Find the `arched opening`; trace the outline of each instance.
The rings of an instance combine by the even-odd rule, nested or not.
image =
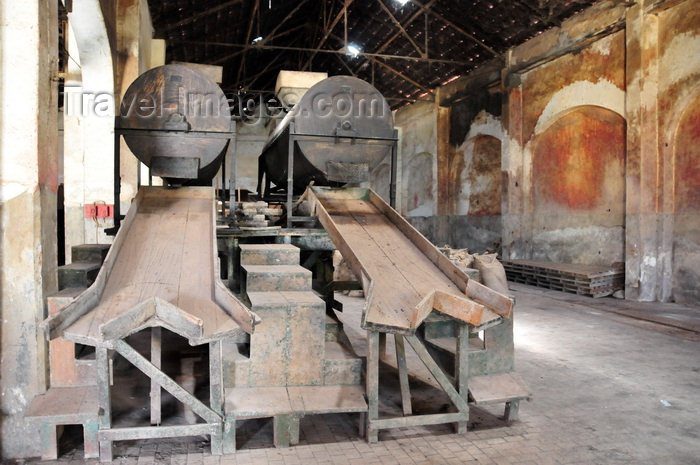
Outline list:
[[[498,138],[488,135],[477,135],[465,143],[464,149],[456,152],[451,165],[450,182],[450,197],[454,202],[452,212],[457,215],[501,215],[501,142]]]
[[[680,120],[674,141],[674,222],[672,288],[674,301],[681,303],[697,303],[700,296],[700,291],[697,285],[700,274],[698,267],[700,260],[700,231],[698,219],[700,212],[700,95],[696,95],[688,106]]]
[[[625,121],[622,116],[608,109],[596,106],[587,105],[575,108],[563,114],[538,136],[534,143],[532,162],[533,202],[533,258],[559,262],[608,265],[624,260],[625,167],[626,133]]]
[[[422,152],[413,156],[403,168],[403,184],[405,188],[406,201],[403,204],[408,216],[429,216],[434,215],[433,177],[433,159],[430,153]]]

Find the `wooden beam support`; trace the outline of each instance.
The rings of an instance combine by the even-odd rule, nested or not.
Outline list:
[[[495,56],[500,56],[500,54],[490,47],[466,31],[462,28],[438,13],[431,9],[426,9],[425,6],[416,0],[411,0],[413,3],[436,18],[443,22],[458,32],[483,48],[489,51]]]
[[[420,359],[438,383],[461,413],[468,413],[469,409],[468,404],[455,388],[442,370],[432,358],[422,342],[414,335],[406,335],[405,339],[414,350]]]
[[[254,4],[252,8],[247,31],[246,36],[245,43],[250,44],[251,39],[251,35],[255,16],[257,12],[259,5],[259,0],[254,0]],[[246,50],[244,50],[240,65],[237,71],[236,83],[237,85],[240,81],[241,74],[245,66]]]
[[[367,338],[368,344],[366,368],[366,394],[368,402],[367,425],[365,429],[367,441],[371,443],[378,441],[378,431],[372,423],[378,420],[378,400],[379,378],[379,333],[376,331],[367,331]]]
[[[469,366],[469,327],[465,324],[457,323],[457,340],[455,358],[455,377],[459,394],[463,398],[465,402],[468,402],[468,388]],[[466,433],[469,415],[469,411],[466,411],[466,421],[457,422],[457,433],[460,434]]]
[[[394,74],[400,77],[407,82],[408,82],[426,92],[427,92],[433,95],[434,91],[426,87],[409,77],[387,64],[371,56],[368,56],[368,59],[375,63],[376,63],[385,68]]]
[[[404,342],[403,337],[398,334],[394,335],[395,348],[401,393],[402,401],[402,407],[404,416],[408,416],[412,415],[412,408],[409,383],[406,358]]]
[[[414,21],[430,8],[438,0],[431,0],[424,5],[423,9],[420,9],[411,16],[403,25],[404,29],[410,25]],[[395,39],[401,35],[401,31],[398,31],[389,38],[377,49],[375,53],[382,53]]]
[[[151,378],[150,401],[150,417],[151,425],[158,426],[161,422],[161,387]],[[150,355],[151,361],[155,368],[161,370],[162,329],[159,325],[151,328],[151,351]]]
[[[251,44],[241,44],[225,42],[195,41],[191,40],[184,40],[177,43],[201,45],[210,45],[224,47],[242,48],[235,52],[208,62],[208,64],[221,64],[254,48],[262,49],[271,48],[270,46],[264,46],[262,41],[258,44],[253,45]],[[269,41],[288,35],[297,31],[308,27],[307,23],[300,25],[273,35],[268,35],[267,41]]]
[[[200,423],[202,424],[150,427],[129,427],[100,430],[98,434],[100,441],[112,441],[135,440],[158,438],[165,438],[191,436],[208,435],[216,434],[217,425],[206,423]]]
[[[168,25],[164,32],[166,32],[195,21],[201,18],[212,14],[242,2],[244,0],[231,0],[218,5],[199,12],[192,15],[182,20],[175,23]]]
[[[405,29],[388,8],[383,2],[382,0],[376,0],[382,9],[389,17],[394,24],[399,30],[402,35],[409,41],[419,54],[421,57],[426,58],[427,56],[427,49],[423,52],[413,39],[406,31]]]
[[[468,417],[463,412],[457,412],[455,413],[429,414],[404,417],[388,418],[378,419],[373,422],[374,427],[378,430],[383,429],[430,425],[463,422],[468,421]]]
[[[208,407],[157,368],[135,350],[128,344],[122,340],[117,340],[114,345],[117,352],[150,378],[158,383],[161,387],[169,392],[178,400],[192,409],[198,415],[209,423],[221,423],[221,416]]]
[[[305,65],[302,68],[302,72],[308,69],[312,61],[315,56],[321,49],[337,24],[344,15],[347,7],[351,4],[353,0],[345,0],[343,8],[339,12],[334,19],[316,48],[312,53]]]
[[[110,374],[108,353],[106,348],[96,347],[96,364],[98,397],[98,426],[100,430],[111,428],[111,408],[110,385]],[[99,439],[99,451],[100,461],[105,462],[112,462],[112,441],[107,439],[103,440]]]

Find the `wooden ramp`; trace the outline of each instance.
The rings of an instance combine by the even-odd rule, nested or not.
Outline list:
[[[61,335],[67,339],[89,345],[112,348],[114,342],[148,326],[162,326],[187,338],[193,346],[246,332],[251,333],[258,318],[232,295],[218,278],[213,188],[207,187],[184,187],[175,189],[160,187],[143,187],[136,197],[94,284],[60,313],[46,321],[45,325],[51,338]]]
[[[361,188],[336,189],[312,187],[307,195],[317,216],[337,247],[361,281],[367,298],[367,304],[363,314],[362,328],[411,335],[433,309],[437,310],[479,329],[483,329],[510,317],[513,304],[512,300],[470,279],[382,199],[369,189]]]

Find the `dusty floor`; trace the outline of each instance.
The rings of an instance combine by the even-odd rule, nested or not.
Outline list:
[[[700,464],[700,310],[667,304],[634,304],[609,298],[593,299],[510,283],[517,300],[515,319],[516,368],[533,389],[533,401],[521,404],[520,421],[508,426],[499,418],[503,408],[471,409],[470,431],[465,435],[453,434],[450,425],[382,431],[377,444],[369,445],[357,434],[357,415],[329,415],[303,418],[300,445],[286,449],[273,449],[271,421],[253,420],[239,424],[239,451],[234,455],[219,457],[210,455],[207,439],[199,438],[114,443],[115,463],[143,464],[154,463],[191,464],[410,464],[414,463],[455,464]],[[79,428],[64,433],[60,463],[83,462]],[[362,331],[350,329],[359,318],[362,299],[341,298],[346,306],[344,316],[351,341],[363,350]],[[391,368],[384,365],[381,390],[383,411],[397,410],[396,377]],[[443,395],[413,378],[411,386],[418,401],[434,400],[436,405],[445,401]],[[655,323],[644,321],[660,313],[671,316]],[[142,418],[147,416],[146,406],[139,408]],[[136,398],[134,390],[127,398]]]

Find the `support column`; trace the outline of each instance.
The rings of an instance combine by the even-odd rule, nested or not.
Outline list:
[[[58,170],[57,45],[57,2],[29,0],[24,2],[0,2],[0,140],[0,328],[0,414],[2,421],[0,432],[0,454],[4,457],[22,458],[41,455],[39,426],[25,422],[23,414],[32,398],[47,388],[47,344],[37,324],[45,318],[45,298],[57,289],[56,271],[57,257],[56,245]]]
[[[661,192],[659,184],[660,162],[658,151],[658,63],[657,59],[658,39],[658,16],[644,13],[642,2],[638,2],[627,10],[626,27],[626,98],[627,134],[626,179],[626,249],[625,253],[626,273],[625,294],[627,299],[646,301],[656,301],[661,279],[662,266],[657,266],[658,255],[657,251],[659,228],[658,204]]]
[[[503,72],[502,84],[508,91],[506,100],[504,98],[502,117],[505,132],[502,144],[501,158],[502,184],[502,249],[503,257],[507,259],[527,258],[526,239],[529,232],[524,224],[525,213],[523,200],[524,184],[524,170],[522,128],[522,95],[519,74],[509,74],[510,56],[510,51],[507,56],[506,68]]]

